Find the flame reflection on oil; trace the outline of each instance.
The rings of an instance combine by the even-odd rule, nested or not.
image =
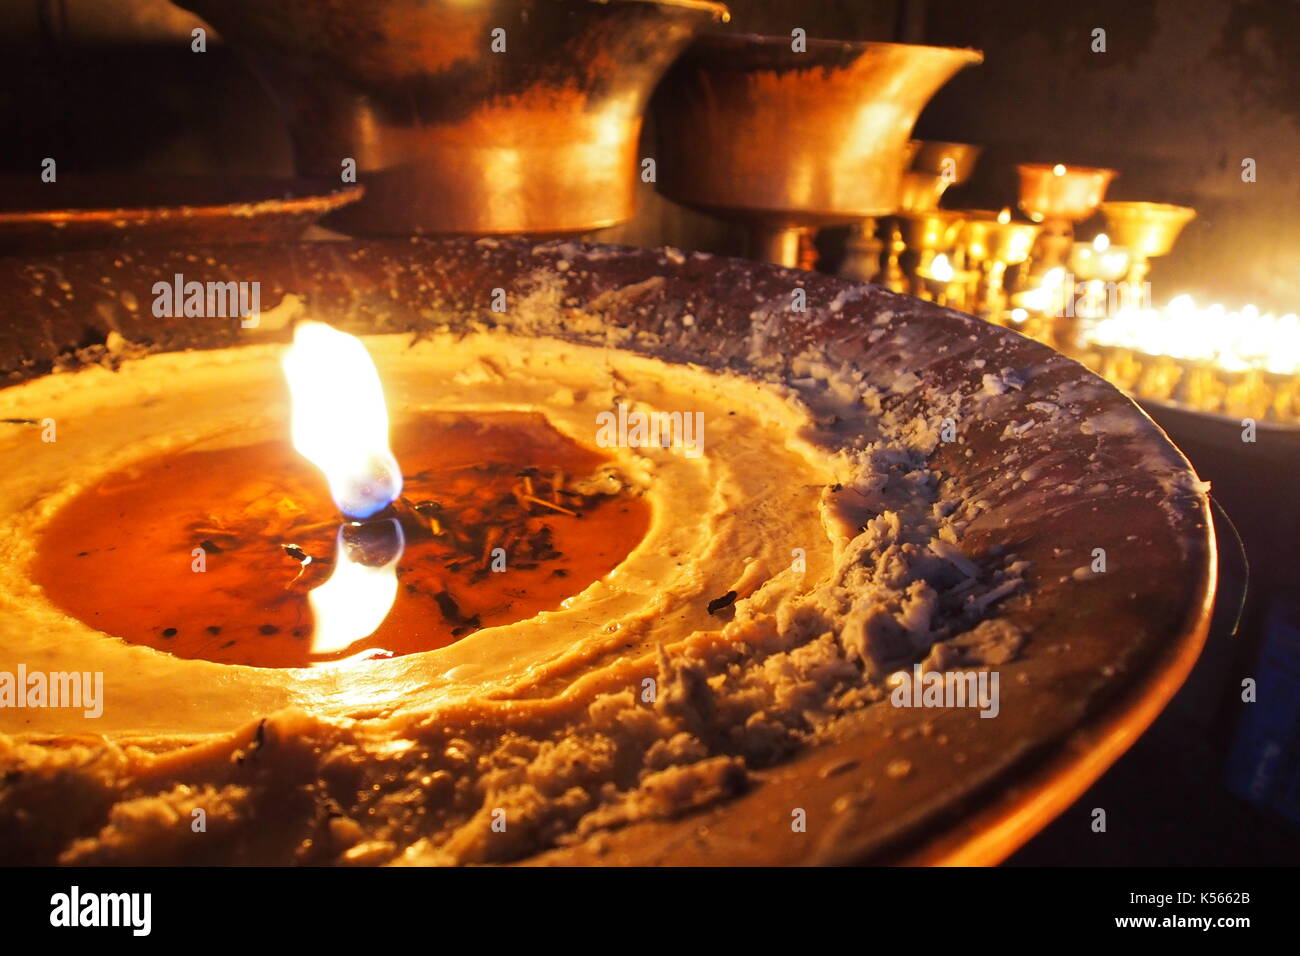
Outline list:
[[[340,527],[336,541],[335,568],[329,579],[309,593],[309,602],[315,618],[315,626],[312,638],[312,654],[316,656],[337,654],[374,633],[384,621],[395,599],[397,591],[396,569],[405,545],[400,523],[394,518],[360,523],[349,523]]]

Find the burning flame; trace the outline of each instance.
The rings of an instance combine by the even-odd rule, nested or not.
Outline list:
[[[1053,168],[1052,172],[1054,176],[1061,177],[1066,176],[1067,169],[1065,165],[1057,163]]]
[[[997,217],[997,222],[1000,224],[1009,224],[1011,219],[1011,211],[1009,207],[1004,207],[999,213]]]
[[[1098,252],[1104,252],[1109,248],[1110,244],[1109,236],[1105,233],[1099,233],[1094,239],[1092,244],[1094,249]]]
[[[930,266],[929,271],[931,277],[936,280],[942,282],[951,282],[955,275],[955,270],[946,254],[940,254],[936,255]]]
[[[348,517],[366,519],[388,506],[402,492],[401,472],[388,444],[388,416],[378,373],[360,340],[320,322],[307,321],[297,324],[293,343],[282,362],[292,399],[292,438],[295,449],[323,471],[338,509]],[[338,533],[335,569],[328,580],[308,594],[315,621],[312,645],[313,654],[333,654],[374,633],[390,611],[397,593],[396,567],[405,543],[396,519],[344,523]]]
[[[320,322],[307,321],[297,324],[293,344],[282,362],[292,396],[292,438],[295,449],[324,472],[334,500],[343,514],[353,518],[368,518],[383,509],[401,493],[402,477],[388,444],[388,415],[378,373],[360,340]]]

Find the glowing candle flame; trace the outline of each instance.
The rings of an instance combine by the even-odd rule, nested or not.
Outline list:
[[[1065,165],[1057,163],[1053,168],[1052,172],[1054,176],[1063,177],[1067,171]]]
[[[999,213],[997,217],[997,222],[1000,224],[1008,224],[1011,219],[1011,211],[1009,207],[1004,207]]]
[[[353,518],[368,518],[383,509],[401,493],[402,477],[388,444],[388,415],[378,373],[360,340],[320,322],[307,321],[297,324],[293,345],[282,362],[292,395],[292,438],[295,449],[324,472],[334,500],[342,513]]]
[[[955,276],[955,271],[948,257],[944,254],[940,254],[936,256],[931,264],[929,271],[932,278],[941,282],[951,282]]]
[[[1093,241],[1093,247],[1098,252],[1104,252],[1110,247],[1110,239],[1106,233],[1099,233]]]

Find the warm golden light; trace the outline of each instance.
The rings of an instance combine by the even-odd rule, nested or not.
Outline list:
[[[1063,177],[1067,171],[1065,165],[1057,163],[1053,168],[1051,173],[1058,177]]]
[[[941,282],[951,282],[955,276],[955,271],[948,257],[944,254],[939,254],[934,259],[929,269],[930,277]]]
[[[313,612],[315,625],[312,637],[312,654],[317,655],[334,654],[371,635],[383,622],[393,605],[397,591],[396,567],[402,553],[403,540],[400,526],[395,520],[376,522],[387,539],[376,555],[374,547],[368,550],[350,543],[347,537],[349,527],[341,528],[338,536],[334,571],[326,582],[309,593],[309,602]]]
[[[1109,248],[1110,244],[1109,236],[1105,233],[1099,233],[1093,241],[1093,247],[1098,252],[1104,252]]]
[[[401,473],[389,448],[387,411],[378,373],[359,339],[319,322],[307,321],[297,324],[293,344],[282,361],[292,398],[292,438],[295,449],[324,472],[334,499],[342,513],[353,518],[368,518],[389,505],[402,491]]]
[[[1300,372],[1300,319],[1294,313],[1278,316],[1248,305],[1239,310],[1229,310],[1219,303],[1200,308],[1188,294],[1175,296],[1164,308],[1124,308],[1080,331],[1085,342],[1131,349],[1140,353],[1210,364],[1229,372],[1256,369],[1279,375],[1292,376]]]
[[[1009,224],[1011,219],[1011,211],[1009,207],[1003,207],[997,217],[998,224]]]

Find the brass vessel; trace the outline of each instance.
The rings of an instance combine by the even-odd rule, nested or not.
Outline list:
[[[969,297],[977,314],[992,319],[1000,318],[1007,305],[1005,278],[1009,267],[1019,265],[1028,260],[1041,228],[1037,223],[1012,221],[1008,209],[999,214],[989,210],[965,210],[960,213],[965,219],[959,243],[965,248],[968,263],[977,273],[977,282]]]
[[[918,140],[911,166],[913,170],[945,177],[950,185],[964,183],[970,178],[983,147],[975,144],[941,141]]]
[[[903,173],[897,210],[904,212],[927,212],[938,208],[941,197],[951,183],[942,174],[909,170]]]
[[[1038,164],[1022,164],[1017,167],[1019,175],[1019,207],[1032,221],[1042,224],[1032,261],[1033,270],[1026,280],[1029,285],[1036,285],[1046,272],[1065,263],[1073,243],[1075,223],[1083,221],[1095,212],[1116,172],[1108,168]]]
[[[709,35],[697,40],[667,74],[652,104],[659,141],[658,189],[671,200],[752,227],[758,257],[794,266],[799,234],[809,229],[890,214],[897,208],[911,131],[920,111],[939,88],[960,69],[983,61],[979,51],[903,44],[808,40],[806,52],[794,52],[789,36]]]
[[[939,209],[923,212],[899,212],[893,217],[895,233],[891,236],[899,243],[897,251],[891,247],[891,254],[896,252],[902,255],[891,255],[891,262],[887,264],[887,275],[893,279],[897,265],[902,265],[902,274],[908,277],[905,290],[924,298],[931,299],[925,280],[930,275],[934,261],[939,254],[945,254],[953,250],[962,229],[964,221],[960,213]]]
[[[300,174],[339,178],[345,160],[353,160],[366,198],[331,217],[330,226],[365,235],[437,233],[576,233],[611,225],[633,216],[638,141],[645,104],[662,73],[701,27],[728,19],[725,6],[701,0],[177,0],[212,24],[262,78],[286,115]]]
[[[958,213],[964,220],[961,241],[974,264],[992,260],[1008,265],[1016,265],[1027,261],[1040,228],[1039,224],[1013,221],[1008,215],[988,210],[963,210]]]
[[[1091,216],[1104,197],[1107,187],[1116,174],[1114,170],[1103,168],[1064,165],[1022,164],[1017,167],[1020,179],[1019,206],[1034,222],[1055,221],[1079,222]]]

